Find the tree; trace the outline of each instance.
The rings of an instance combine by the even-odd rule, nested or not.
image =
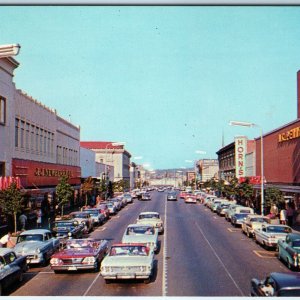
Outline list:
[[[14,232],[18,231],[17,230],[17,213],[21,212],[22,208],[23,196],[21,192],[17,187],[16,183],[12,183],[7,189],[3,190],[0,191],[0,206],[4,214],[12,215],[14,219]]]
[[[81,187],[82,190],[85,194],[85,206],[89,205],[88,204],[88,197],[92,195],[91,194],[94,188],[94,182],[92,177],[88,177],[88,179],[87,177]]]
[[[63,206],[68,203],[73,195],[74,191],[73,187],[68,183],[69,177],[65,175],[59,179],[59,183],[56,188],[56,192],[58,200],[58,207],[61,206],[61,215],[63,215]]]
[[[280,207],[284,204],[284,200],[282,192],[276,187],[267,187],[265,190],[264,201],[265,199],[264,204],[266,211],[269,211],[272,205],[273,204],[274,204],[278,207]]]
[[[246,180],[238,185],[236,191],[236,196],[242,204],[246,204],[250,205],[250,201],[252,200],[254,192],[253,186],[249,183],[249,178],[246,178]]]

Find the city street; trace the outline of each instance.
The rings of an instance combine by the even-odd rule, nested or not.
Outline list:
[[[152,201],[141,201],[135,200],[134,204],[129,204],[115,216],[105,224],[97,228],[91,235],[92,237],[107,239],[112,243],[119,242],[127,225],[135,222],[139,213],[143,211],[158,211],[165,223],[165,234],[159,236],[160,244],[160,252],[155,256],[156,271],[152,281],[149,285],[142,282],[125,280],[106,284],[99,273],[87,272],[56,274],[48,267],[31,267],[26,274],[24,282],[14,289],[9,289],[5,295],[20,296],[250,296],[250,281],[252,277],[262,278],[271,271],[289,271],[277,258],[274,252],[265,250],[241,233],[240,228],[235,228],[229,223],[200,204],[185,204],[183,200],[173,201],[166,201],[166,193],[156,191],[152,193]]]

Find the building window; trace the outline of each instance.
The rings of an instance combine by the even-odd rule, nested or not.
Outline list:
[[[5,125],[6,119],[6,99],[4,97],[0,96],[0,123],[1,125]]]
[[[30,148],[29,146],[30,138],[29,140],[30,130],[30,124],[28,123],[26,123],[26,130],[25,141],[26,149],[28,152]]]
[[[20,144],[21,148],[24,148],[25,130],[25,122],[23,121],[21,121],[21,125],[20,140]]]
[[[20,121],[17,117],[15,120],[15,147],[19,147],[19,123]]]

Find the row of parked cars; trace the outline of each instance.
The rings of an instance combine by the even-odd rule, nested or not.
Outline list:
[[[23,275],[29,267],[36,265],[47,265],[50,261],[50,267],[56,273],[65,271],[88,270],[99,271],[101,262],[108,252],[108,240],[99,240],[87,237],[87,234],[93,231],[95,227],[99,226],[105,223],[112,215],[116,214],[129,203],[133,203],[133,199],[129,193],[120,196],[101,203],[93,207],[86,207],[80,211],[73,212],[66,216],[60,217],[56,219],[52,230],[39,228],[24,231],[19,234],[14,248],[0,248],[0,296],[6,288],[15,283],[23,280]]]
[[[300,271],[300,233],[294,232],[289,226],[279,223],[279,220],[272,220],[265,216],[255,214],[252,208],[243,206],[231,201],[211,195],[206,195],[203,199],[204,205],[211,209],[211,211],[223,217],[235,227],[241,227],[242,233],[253,239],[266,250],[276,250],[278,259],[285,263],[290,270],[296,271]],[[251,280],[251,296],[300,296],[300,274],[296,273],[289,273],[276,272],[269,274],[265,279],[261,280],[255,278]]]

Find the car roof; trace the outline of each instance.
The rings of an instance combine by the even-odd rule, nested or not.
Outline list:
[[[143,226],[151,227],[155,227],[153,225],[149,224],[129,224],[127,227],[127,228],[132,227],[145,227]]]
[[[21,233],[20,235],[33,234],[39,234],[50,233],[50,230],[46,229],[33,229],[31,230],[27,230]]]
[[[116,243],[111,245],[113,246],[111,247],[118,246],[147,246],[147,244],[145,243]]]
[[[157,212],[142,212],[138,215],[152,214],[160,214]]]
[[[269,275],[273,278],[277,285],[279,289],[290,287],[299,287],[300,289],[300,274],[298,273],[288,273],[278,272],[274,272]]]

